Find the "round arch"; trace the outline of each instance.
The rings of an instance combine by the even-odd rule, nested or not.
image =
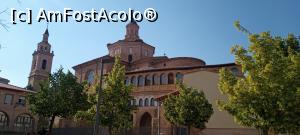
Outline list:
[[[89,85],[90,83],[90,85],[94,82],[95,76],[95,74],[93,70],[89,70],[86,72],[86,76],[85,77]]]
[[[23,114],[19,114],[15,119],[14,124],[14,128],[16,131],[20,131],[22,132],[27,131],[25,132],[29,131],[33,131],[34,129],[34,124],[35,120],[34,119],[31,115],[26,113],[21,113]]]
[[[143,105],[143,99],[141,97],[139,100],[138,106],[139,104],[139,107],[142,107]]]
[[[151,74],[150,76],[149,74],[145,76],[145,86],[149,86],[152,85],[152,79]]]
[[[153,82],[152,84],[155,85],[160,85],[160,76],[156,74],[153,74],[152,78],[153,77],[152,83]]]
[[[4,130],[8,129],[9,125],[9,118],[6,112],[2,111],[0,111],[0,130]]]
[[[137,78],[134,76],[132,76],[131,79],[131,81],[130,81],[132,85],[137,86]]]
[[[168,76],[168,84],[174,84],[174,74],[173,73],[169,73]]]
[[[140,125],[141,131],[140,129],[140,134],[147,135],[151,135],[152,123],[152,116],[147,112],[145,112],[141,117],[140,121]]]
[[[144,76],[140,75],[138,77],[138,86],[144,86],[145,82],[145,80]]]
[[[155,102],[154,98],[151,98],[150,101],[150,106],[155,106]]]
[[[150,99],[146,98],[144,100],[144,106],[149,106],[149,100]]]
[[[168,84],[168,78],[166,74],[164,73],[163,72],[160,76],[160,84],[163,85]]]

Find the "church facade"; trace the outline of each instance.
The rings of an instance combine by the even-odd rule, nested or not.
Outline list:
[[[107,74],[112,69],[114,57],[116,56],[120,56],[123,64],[126,69],[126,84],[135,86],[132,94],[135,99],[130,103],[139,107],[133,114],[133,122],[135,128],[143,128],[150,129],[149,134],[157,134],[158,131],[161,134],[170,134],[172,125],[164,118],[161,102],[160,98],[164,96],[177,91],[176,89],[175,82],[184,80],[185,75],[201,71],[204,71],[218,74],[219,68],[227,68],[237,75],[241,75],[240,68],[234,63],[228,63],[216,65],[206,65],[205,61],[197,58],[187,57],[180,57],[170,58],[166,56],[155,56],[155,47],[144,42],[139,36],[139,26],[136,22],[132,22],[126,25],[126,33],[125,38],[116,42],[107,44],[109,54],[74,66],[75,74],[79,82],[87,81],[89,83],[96,83],[94,77],[100,75],[101,67],[103,67],[103,74]],[[218,85],[216,84],[208,84],[206,85]],[[107,62],[102,63],[103,61]]]

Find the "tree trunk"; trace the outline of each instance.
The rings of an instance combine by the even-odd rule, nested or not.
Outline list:
[[[267,128],[261,128],[260,131],[260,135],[268,135],[268,133],[269,129]]]
[[[192,127],[188,126],[187,133],[187,135],[190,135],[190,128]]]
[[[54,121],[56,116],[54,114],[51,118],[50,123],[48,129],[48,135],[51,135],[52,130]]]
[[[177,125],[174,125],[172,128],[173,132],[173,135],[177,135]]]
[[[108,127],[108,135],[112,135],[112,128],[110,127]]]

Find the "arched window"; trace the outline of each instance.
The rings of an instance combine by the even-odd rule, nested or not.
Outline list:
[[[160,75],[160,84],[164,85],[167,84],[168,84],[168,80],[167,75],[163,73],[163,74]]]
[[[29,116],[31,115],[26,114],[22,114],[18,116],[17,117],[15,120],[14,124],[14,128],[18,131],[32,131],[34,128],[34,121],[33,117]]]
[[[6,130],[7,130],[9,125],[9,122],[7,114],[3,112],[0,112],[0,131],[3,130],[1,131]]]
[[[90,84],[92,84],[94,80],[94,71],[91,70],[87,72],[87,82]]]
[[[144,102],[145,102],[144,105],[145,106],[149,106],[149,99],[147,97]]]
[[[131,84],[135,86],[137,86],[137,80],[135,76],[132,76],[131,79]]]
[[[155,102],[154,98],[151,98],[150,102],[150,106],[155,106]]]
[[[133,99],[133,104],[134,106],[138,104],[136,104],[136,99]]]
[[[153,85],[160,85],[160,76],[156,74],[153,74]]]
[[[146,75],[145,80],[145,86],[148,86],[152,84],[152,80],[150,75]]]
[[[139,106],[142,107],[143,105],[143,99],[139,99]]]
[[[128,57],[128,62],[131,63],[133,59],[133,58],[132,54],[129,54]]]
[[[45,70],[47,65],[47,60],[44,59],[42,62],[42,69]]]
[[[176,81],[181,82],[183,81],[183,74],[182,74],[178,72],[177,74],[176,72]]]
[[[174,84],[174,77],[173,73],[169,73],[168,76],[168,84]]]
[[[144,86],[145,81],[144,77],[140,75],[138,78],[138,86]]]
[[[126,76],[125,83],[126,85],[130,85],[130,79],[127,77]]]

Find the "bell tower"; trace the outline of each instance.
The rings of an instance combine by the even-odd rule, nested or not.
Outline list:
[[[49,35],[48,27],[44,32],[42,41],[39,44],[38,42],[37,48],[32,55],[33,56],[31,69],[28,82],[28,87],[35,91],[36,91],[39,89],[39,85],[41,82],[42,81],[48,79],[50,72],[51,74],[52,63],[54,54],[53,50],[51,53],[51,46],[48,41]]]

